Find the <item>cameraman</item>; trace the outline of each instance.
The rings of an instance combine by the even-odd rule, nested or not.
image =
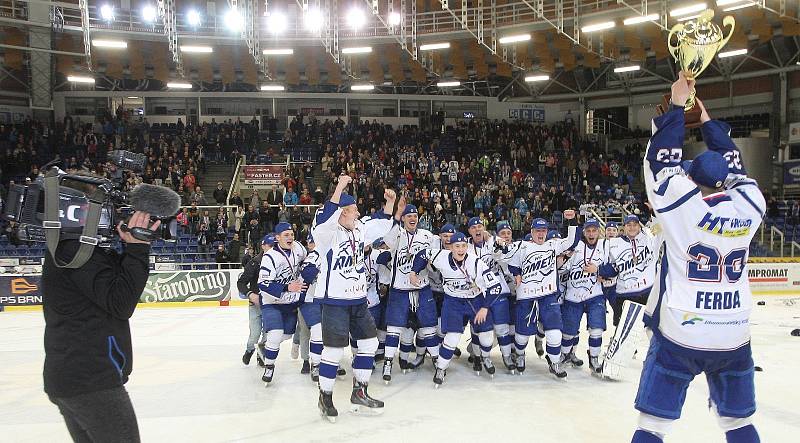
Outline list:
[[[124,254],[96,247],[88,262],[78,269],[57,268],[50,253],[46,254],[42,276],[43,309],[46,324],[44,339],[45,353],[44,374],[44,390],[63,416],[73,441],[122,442],[139,442],[140,438],[136,416],[128,394],[124,387],[132,370],[132,348],[129,321],[143,292],[149,273],[150,243],[136,239],[118,226],[117,231],[122,241],[126,243]],[[74,239],[60,242],[55,254],[60,262],[69,262],[78,250],[79,242]],[[148,228],[155,231],[159,228],[160,220],[149,226],[149,213],[135,212],[127,224],[129,228]]]

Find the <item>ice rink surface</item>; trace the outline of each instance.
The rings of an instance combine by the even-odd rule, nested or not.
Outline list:
[[[282,347],[273,384],[266,389],[260,378],[262,371],[253,360],[247,368],[240,361],[247,335],[247,313],[244,307],[138,309],[133,317],[134,369],[128,385],[144,442],[376,442],[628,442],[636,426],[637,412],[632,408],[646,343],[640,343],[640,358],[631,362],[630,379],[620,382],[603,381],[589,375],[587,368],[571,369],[565,382],[548,375],[544,361],[537,358],[531,344],[526,372],[520,376],[505,374],[497,347],[492,353],[499,372],[492,381],[485,374],[477,378],[467,365],[466,356],[454,361],[442,389],[433,390],[431,364],[404,376],[397,367],[392,385],[385,386],[376,370],[370,389],[372,395],[387,402],[384,415],[377,417],[356,417],[348,413],[351,373],[337,381],[334,398],[341,415],[336,425],[321,420],[317,408],[317,388],[306,375],[299,375],[302,360],[291,360],[289,341]],[[69,441],[69,435],[56,408],[42,391],[43,335],[44,322],[41,312],[8,312],[0,314],[0,442],[46,442]],[[752,321],[754,361],[765,370],[756,374],[757,412],[754,420],[764,442],[800,442],[800,338],[790,336],[791,329],[800,328],[800,297],[764,297],[767,306],[755,306]],[[725,442],[707,405],[708,388],[702,375],[692,383],[682,415],[667,442]],[[586,333],[582,335],[577,355],[585,359]],[[603,338],[606,345],[613,331],[609,330]]]

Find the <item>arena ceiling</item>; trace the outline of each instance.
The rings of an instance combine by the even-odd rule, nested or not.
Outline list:
[[[262,84],[282,85],[289,91],[316,92],[347,92],[353,84],[370,83],[377,93],[476,95],[543,100],[658,89],[675,77],[675,65],[666,47],[667,30],[679,21],[669,13],[683,6],[703,3],[692,0],[645,2],[522,0],[390,0],[303,0],[293,1],[234,0],[210,2],[138,0],[88,2],[28,0],[19,1],[1,0],[0,9],[1,89],[22,91],[29,86],[30,30],[51,27],[56,89],[88,88],[65,80],[70,74],[95,77],[95,90],[167,90],[167,82],[191,82],[194,91],[256,91]],[[736,28],[726,49],[747,49],[747,55],[715,60],[704,76],[711,80],[753,79],[768,74],[795,71],[800,53],[798,6],[782,0],[764,0],[731,12],[722,10],[751,3],[747,0],[712,0],[705,3],[715,10],[718,24],[724,14],[736,17]],[[27,5],[41,2],[55,8],[49,23],[31,19]],[[628,26],[623,19],[658,13],[658,19]],[[102,48],[92,44],[99,40],[124,41],[125,49]],[[228,12],[233,6],[239,11],[239,31],[232,30]],[[586,33],[585,26],[612,21],[614,28]],[[529,35],[531,39],[504,45],[504,36]],[[292,55],[264,55],[264,49],[292,49]],[[635,64],[642,68],[637,72],[615,73],[614,68]],[[191,53],[181,49],[185,46],[209,47],[211,53]],[[752,81],[743,88],[771,89],[771,83]],[[321,15],[318,30],[309,31],[306,21]],[[426,51],[424,44],[449,43],[449,48]],[[149,6],[157,11],[153,22],[146,21],[143,12]],[[370,53],[347,54],[352,47],[371,47]],[[547,75],[547,81],[525,82],[526,76]],[[361,10],[361,24],[354,28],[353,10]],[[107,4],[114,9],[111,21],[100,9]],[[190,10],[198,13],[200,24],[190,25]],[[444,81],[460,81],[458,87],[438,87]],[[791,75],[790,82],[800,84],[800,76]]]

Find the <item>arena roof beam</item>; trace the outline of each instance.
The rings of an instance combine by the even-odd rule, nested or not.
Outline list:
[[[242,37],[244,38],[250,53],[253,58],[258,70],[270,80],[272,79],[270,75],[267,62],[267,58],[263,56],[260,46],[260,27],[257,0],[241,0],[244,5],[244,20],[245,26],[242,32]],[[229,7],[239,9],[239,0],[228,0]],[[268,8],[268,1],[265,1],[265,8]]]
[[[179,48],[178,41],[176,14],[174,0],[158,0],[158,15],[162,18],[163,24],[163,32],[167,37],[169,50],[172,55],[172,59],[175,64],[176,71],[181,78],[185,77],[184,69],[182,60],[182,56]]]
[[[81,16],[82,31],[84,47],[84,55],[87,66],[90,71],[93,69],[91,51],[90,28],[90,24],[88,8],[88,0],[79,0],[79,5]]]

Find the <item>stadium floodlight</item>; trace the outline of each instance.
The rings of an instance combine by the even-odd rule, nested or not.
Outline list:
[[[198,11],[194,10],[190,10],[187,14],[187,20],[190,26],[195,27],[199,27],[201,23],[201,17]]]
[[[91,77],[79,76],[68,76],[67,79],[68,81],[76,83],[95,83],[95,79]]]
[[[392,12],[388,17],[388,24],[392,26],[396,26],[401,24],[402,20],[402,16],[398,13],[396,12]]]
[[[624,19],[623,24],[626,25],[633,25],[651,21],[656,21],[660,18],[659,14],[650,14],[648,15],[640,16],[636,16]]]
[[[279,12],[271,12],[267,20],[268,31],[274,34],[279,34],[285,32],[287,28],[288,24],[287,19],[285,15]]]
[[[628,65],[624,66],[616,67],[614,70],[615,73],[622,73],[639,71],[642,68],[638,65]]]
[[[606,22],[598,23],[595,24],[587,25],[582,28],[582,32],[589,33],[609,29],[615,27],[615,22],[611,21]]]
[[[674,9],[670,13],[670,17],[677,17],[691,14],[696,13],[703,11],[707,9],[707,3],[696,3],[698,4],[693,4]]]
[[[214,48],[207,46],[199,46],[182,45],[180,48],[181,52],[192,53],[212,53]]]
[[[341,51],[342,54],[352,54],[369,53],[373,52],[371,47],[351,47],[349,48],[343,48]]]
[[[98,39],[96,40],[92,40],[92,45],[96,47],[102,48],[123,49],[127,49],[127,42],[123,41],[113,40],[104,40]]]
[[[347,18],[348,23],[354,30],[358,30],[366,24],[366,18],[362,10],[358,8],[354,8],[348,13]]]
[[[100,11],[101,18],[106,21],[113,21],[115,16],[114,12],[114,8],[110,5],[109,4],[105,4],[101,6]]]
[[[726,8],[723,9],[724,12],[734,11],[737,10],[753,6],[756,4],[752,2],[748,2],[742,4],[733,6]]]
[[[716,2],[717,6],[724,6],[728,5],[737,4],[742,2],[745,0],[717,0]]]
[[[261,85],[260,88],[261,91],[285,91],[285,86],[277,84],[268,84],[266,85]]]
[[[690,15],[677,18],[677,21],[681,22],[695,19],[701,16],[699,15],[701,14],[692,14],[694,15]]]
[[[140,98],[140,97],[129,96],[128,98],[127,96],[127,99],[136,100]]]
[[[324,22],[324,18],[320,10],[315,8],[307,10],[304,17],[304,24],[305,28],[309,31],[314,32],[318,31],[322,26]]]
[[[441,81],[437,83],[437,87],[456,87],[461,85],[460,81]]]
[[[546,81],[550,79],[549,75],[545,74],[534,74],[525,77],[525,81],[528,82],[533,82]]]
[[[520,35],[515,35],[507,36],[499,38],[498,42],[501,44],[508,44],[526,41],[528,41],[532,38],[530,34],[522,34]]]
[[[171,83],[167,83],[167,87],[173,89],[190,89],[193,87],[192,84],[188,83],[180,82],[169,82]]]
[[[425,44],[419,47],[419,50],[424,51],[443,49],[451,48],[450,47],[450,43],[448,42],[443,42],[439,43]]]
[[[265,49],[261,52],[265,55],[292,55],[293,53],[293,49],[291,48],[287,48],[283,49],[281,48],[277,48],[275,49]]]
[[[228,10],[225,15],[224,20],[225,26],[231,31],[236,32],[240,32],[244,25],[244,19],[239,11],[235,7]]]
[[[718,57],[721,58],[725,58],[743,55],[747,54],[748,50],[743,48],[744,49],[739,49],[726,51],[718,53]]]
[[[374,85],[370,84],[356,84],[351,86],[351,91],[365,91],[374,90]]]
[[[157,12],[155,8],[151,5],[143,6],[142,12],[142,16],[143,20],[147,23],[154,23],[157,17]]]

